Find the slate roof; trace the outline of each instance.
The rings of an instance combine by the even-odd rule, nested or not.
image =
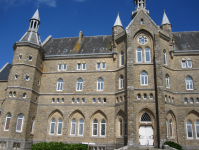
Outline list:
[[[46,50],[45,55],[63,55],[76,54],[80,54],[99,53],[111,53],[111,47],[112,35],[107,35],[103,36],[95,36],[83,37],[83,39],[81,43],[78,43],[78,37],[60,38],[50,39],[46,45],[44,46],[45,52]]]
[[[4,80],[7,81],[8,79],[9,74],[11,66],[11,64],[7,64],[5,68],[3,68],[3,69],[0,73],[0,81]]]
[[[199,50],[199,31],[193,31],[191,32],[173,32],[173,37],[175,41],[175,50]]]

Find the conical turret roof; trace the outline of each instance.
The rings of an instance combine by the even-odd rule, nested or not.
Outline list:
[[[38,8],[40,7],[37,7],[37,9],[35,13],[31,19],[35,19],[39,21],[40,21],[39,13]]]
[[[162,18],[162,24],[160,25],[171,24],[164,10],[163,20]]]
[[[120,13],[118,13],[114,26],[119,26],[123,27],[123,26],[120,19],[119,14]]]

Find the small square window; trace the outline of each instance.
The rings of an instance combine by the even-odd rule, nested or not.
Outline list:
[[[100,69],[100,63],[97,63],[97,69]]]
[[[64,98],[62,98],[62,103],[64,103]]]
[[[182,61],[182,68],[186,68],[186,61]]]
[[[22,55],[19,55],[19,60],[23,59],[22,58]]]
[[[73,103],[75,103],[75,99],[73,97],[72,102]]]
[[[83,98],[82,101],[82,103],[85,103],[85,98]]]
[[[105,69],[106,67],[106,63],[104,63],[106,62],[102,63],[102,69]]]
[[[101,98],[99,98],[98,101],[98,103],[101,103]]]
[[[93,103],[96,103],[96,99],[94,97],[93,99]]]
[[[77,102],[78,103],[80,103],[80,99],[78,97]]]
[[[13,97],[16,97],[16,92],[13,92]]]
[[[103,103],[106,103],[106,99],[105,97]]]
[[[19,78],[18,77],[18,75],[15,75],[15,79]]]
[[[187,63],[188,68],[192,68],[192,61],[190,60],[188,60]]]
[[[32,56],[29,56],[29,61],[32,61]]]
[[[59,64],[58,67],[58,71],[61,71],[62,67],[62,64]]]
[[[23,98],[26,98],[26,93],[23,93]]]
[[[65,64],[63,64],[63,70],[65,71],[67,67],[67,65]]]
[[[30,76],[26,75],[26,81],[29,81],[29,77]]]
[[[77,70],[80,70],[81,68],[81,64],[77,64]]]
[[[52,102],[53,103],[55,103],[55,99],[53,97]]]
[[[57,97],[57,103],[61,102],[60,101],[59,97],[58,99]]]
[[[86,70],[86,64],[84,62],[82,65],[82,70]]]

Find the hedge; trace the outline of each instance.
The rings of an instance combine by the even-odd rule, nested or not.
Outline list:
[[[61,142],[51,142],[49,143],[43,142],[35,144],[34,143],[31,147],[31,150],[86,150],[88,149],[88,145],[78,144],[65,144]],[[89,149],[91,149],[90,147]]]
[[[179,150],[184,150],[181,148],[183,147],[178,144],[174,142],[168,141],[163,144],[166,145],[167,145],[171,147]]]

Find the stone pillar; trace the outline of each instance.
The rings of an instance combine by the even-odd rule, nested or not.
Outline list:
[[[157,122],[157,126],[158,144],[159,148],[162,148],[163,145],[166,140],[166,128],[165,111],[165,107],[164,92],[164,88],[163,84],[164,78],[162,67],[162,59],[161,54],[162,56],[162,51],[160,47],[160,40],[158,35],[156,32],[155,37],[155,43],[154,52],[155,54],[154,59],[155,67],[155,71],[154,76],[155,74],[155,78],[156,100],[156,104]]]

